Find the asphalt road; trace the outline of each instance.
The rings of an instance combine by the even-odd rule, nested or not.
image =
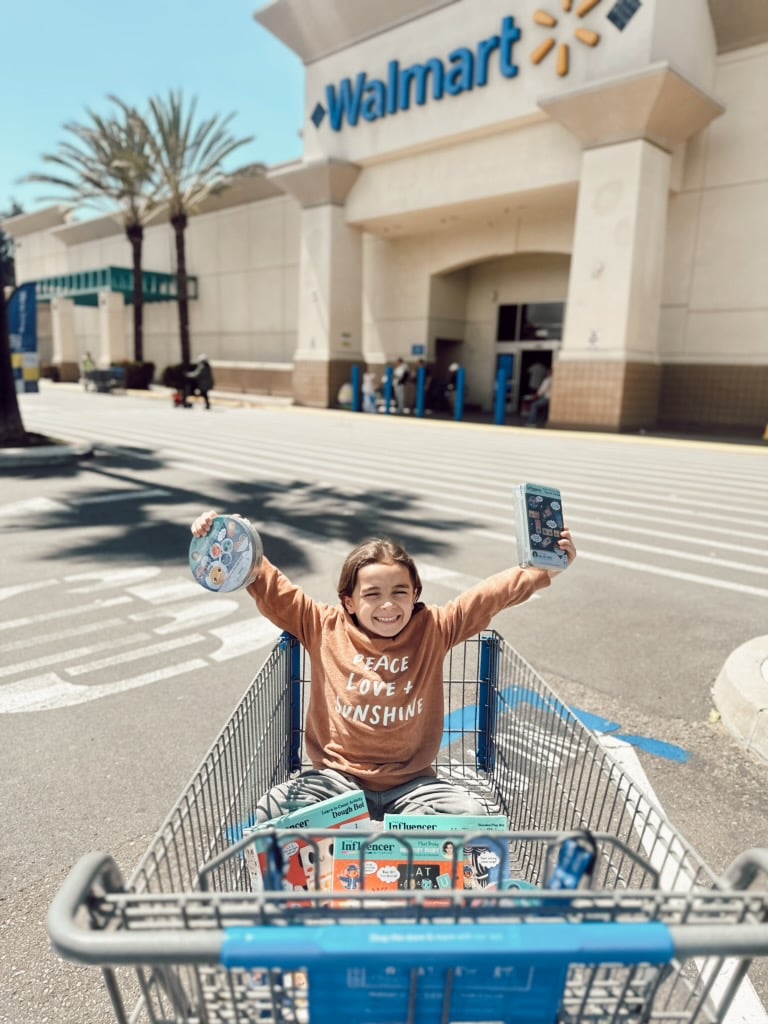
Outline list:
[[[768,449],[506,428],[231,403],[180,411],[162,396],[100,395],[49,384],[41,394],[21,397],[26,428],[96,445],[95,456],[72,467],[1,470],[0,515],[6,566],[0,596],[0,765],[2,769],[0,1023],[106,1024],[113,1019],[96,971],[60,963],[49,951],[43,922],[50,901],[73,862],[90,850],[108,850],[128,875],[255,673],[276,635],[244,595],[209,595],[194,583],[186,568],[189,522],[203,508],[245,513],[257,523],[270,558],[317,598],[334,601],[337,568],[352,543],[375,532],[403,540],[421,566],[427,601],[444,602],[477,580],[515,561],[510,487],[525,479],[558,486],[580,558],[543,596],[500,615],[494,625],[592,726],[623,736],[675,826],[718,872],[744,847],[768,844],[767,766],[742,748],[711,715],[713,682],[731,650],[766,631],[768,600]],[[754,982],[768,1005],[763,964]]]

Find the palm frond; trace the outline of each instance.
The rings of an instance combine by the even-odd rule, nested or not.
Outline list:
[[[86,108],[87,122],[67,122],[62,128],[66,136],[55,152],[42,155],[42,162],[56,169],[50,173],[38,172],[28,175],[21,181],[51,185],[60,194],[45,196],[46,200],[59,200],[62,193],[77,205],[117,207],[129,222],[144,222],[159,203],[159,196],[153,177],[152,161],[145,125],[127,115],[124,107],[115,97],[110,98],[118,109],[106,117]]]

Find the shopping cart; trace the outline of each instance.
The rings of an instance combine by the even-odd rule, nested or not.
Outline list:
[[[716,876],[529,664],[495,632],[488,632],[458,647],[447,657],[445,668],[445,734],[436,770],[470,788],[490,810],[508,815],[510,832],[494,834],[508,845],[510,874],[520,888],[496,890],[441,890],[439,900],[422,891],[346,893],[341,901],[324,892],[253,891],[244,855],[256,800],[265,790],[303,768],[304,683],[311,668],[295,638],[283,634],[126,884],[110,856],[91,854],[76,865],[51,906],[47,925],[56,952],[76,962],[101,967],[119,1024],[253,1024],[265,1021],[372,1024],[448,1024],[452,1022],[722,1022],[754,956],[768,956],[768,850],[747,851],[722,878]],[[574,889],[552,889],[547,884],[565,843],[588,842],[595,855],[589,879]],[[272,843],[287,838],[270,829]]]

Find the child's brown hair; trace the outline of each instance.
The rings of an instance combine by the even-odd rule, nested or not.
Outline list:
[[[365,565],[376,563],[389,563],[403,565],[408,571],[417,601],[422,591],[422,585],[416,565],[412,558],[400,544],[384,538],[370,538],[354,548],[347,557],[341,569],[337,589],[340,600],[351,596],[355,588],[359,571]]]

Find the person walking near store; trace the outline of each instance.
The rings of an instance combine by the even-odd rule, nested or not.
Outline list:
[[[527,392],[535,394],[540,386],[547,372],[547,365],[538,360],[528,367],[527,374]]]
[[[468,792],[448,779],[437,777],[434,766],[443,736],[444,708],[443,664],[447,652],[489,626],[496,613],[524,602],[554,582],[557,571],[516,567],[493,574],[443,606],[423,604],[421,578],[413,559],[398,542],[375,537],[355,546],[342,565],[337,587],[339,603],[332,605],[314,600],[263,556],[256,579],[246,587],[262,615],[280,629],[297,637],[309,655],[311,669],[305,739],[306,753],[313,767],[285,783],[278,784],[256,801],[256,817],[261,822],[331,797],[363,789],[372,819],[382,820],[384,813],[417,814],[483,814],[486,809]],[[194,537],[205,537],[218,514],[210,510],[196,517],[191,527]],[[558,546],[567,554],[569,564],[577,557],[569,530],[563,528]]]
[[[408,365],[402,357],[398,357],[393,372],[393,387],[397,409],[397,413],[401,415],[405,413],[406,397],[406,386],[410,379],[410,370]]]
[[[531,404],[526,425],[536,427],[544,426],[547,420],[550,400],[552,377],[551,369],[547,368],[546,372],[536,392],[536,396]]]
[[[81,374],[83,386],[87,392],[93,382],[91,376],[96,367],[90,351],[86,351],[82,357],[81,362]]]
[[[362,399],[363,411],[367,413],[377,413],[377,407],[376,375],[373,370],[369,369],[362,375]]]
[[[191,371],[185,372],[184,408],[191,408],[189,398],[195,394],[199,394],[203,397],[206,409],[210,409],[209,392],[214,388],[214,380],[211,368],[206,355],[201,354],[198,358],[196,366]]]
[[[444,397],[447,410],[454,414],[456,404],[456,398],[458,383],[458,375],[460,368],[460,363],[454,362],[448,366],[449,377],[444,390]]]

